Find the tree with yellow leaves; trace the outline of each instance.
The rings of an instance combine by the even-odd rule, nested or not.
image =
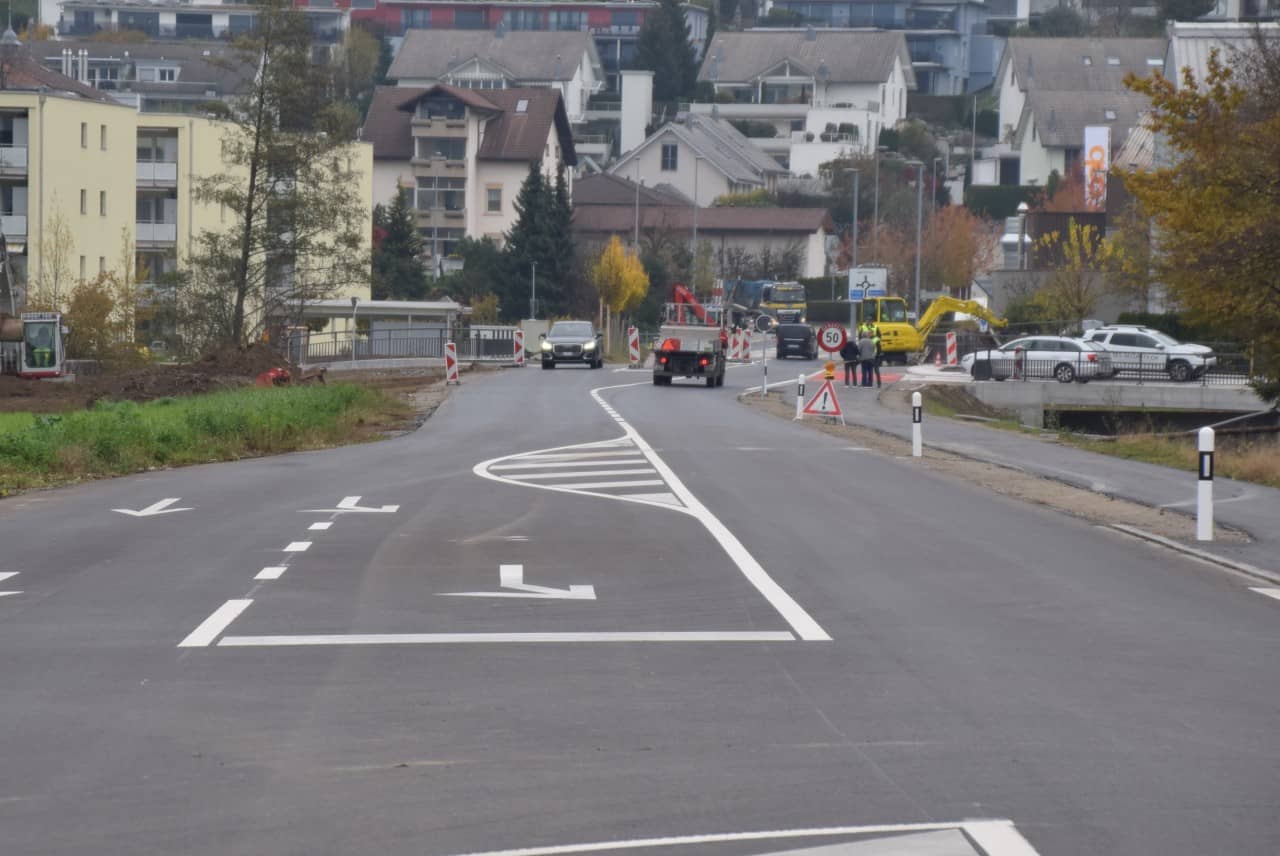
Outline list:
[[[1128,87],[1150,99],[1149,125],[1170,153],[1165,163],[1151,170],[1119,170],[1126,186],[1152,220],[1155,246],[1152,261],[1156,275],[1181,307],[1196,314],[1201,321],[1224,324],[1253,349],[1257,389],[1268,400],[1280,400],[1280,218],[1275,217],[1280,208],[1280,39],[1268,38],[1258,31],[1250,48],[1224,61],[1218,50],[1211,51],[1204,80],[1197,80],[1191,69],[1184,69],[1181,86],[1157,73],[1148,79],[1129,75]]]
[[[1079,223],[1072,217],[1065,235],[1055,231],[1043,235],[1039,241],[1044,253],[1057,255],[1059,259],[1048,280],[1032,298],[1047,319],[1069,320],[1080,330],[1084,320],[1093,314],[1104,285],[1103,269],[1110,250],[1096,227]]]
[[[625,313],[636,306],[643,300],[649,289],[649,278],[638,258],[623,247],[619,238],[615,235],[610,240],[591,269],[591,282],[599,294],[601,316],[606,336],[605,350],[609,350],[613,315]]]

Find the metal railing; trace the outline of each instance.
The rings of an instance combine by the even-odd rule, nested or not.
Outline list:
[[[1143,384],[1150,383],[1209,386],[1243,386],[1254,378],[1247,355],[1238,354],[1218,354],[1213,365],[1181,368],[1176,366],[1177,358],[1133,353],[1107,352],[1090,361],[1088,352],[1077,354],[1070,358],[1045,359],[1027,355],[1019,357],[1009,354],[986,360],[980,357],[974,361],[973,373],[976,380],[1060,380],[1063,375],[1070,380],[1079,379]],[[1064,365],[1070,368],[1070,372],[1059,370]]]
[[[389,359],[444,359],[445,341],[455,342],[458,360],[465,362],[509,362],[513,360],[515,327],[487,326],[460,329],[451,334],[439,328],[362,331],[355,333],[339,331],[290,335],[283,349],[293,362],[308,364]],[[526,353],[536,353],[538,342],[525,341]]]

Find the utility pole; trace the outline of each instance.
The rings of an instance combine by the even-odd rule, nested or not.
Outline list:
[[[536,319],[536,260],[531,263],[531,287],[530,310],[530,320]]]

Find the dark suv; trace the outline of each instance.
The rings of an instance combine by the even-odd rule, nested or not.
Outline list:
[[[555,321],[548,333],[541,336],[541,362],[543,369],[552,369],[559,363],[584,363],[591,368],[601,368],[604,362],[602,340],[603,333],[597,333],[591,321]]]
[[[774,329],[777,345],[776,355],[779,360],[789,356],[799,356],[806,359],[815,359],[818,354],[818,348],[816,334],[814,330],[810,325],[802,323],[785,323],[777,325]]]

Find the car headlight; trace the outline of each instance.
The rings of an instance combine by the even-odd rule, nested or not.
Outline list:
[[[586,351],[594,350],[596,346],[596,341],[587,341],[583,346],[583,350]]]
[[[541,350],[546,351],[551,351],[553,347],[549,341],[543,340],[541,343]]]

